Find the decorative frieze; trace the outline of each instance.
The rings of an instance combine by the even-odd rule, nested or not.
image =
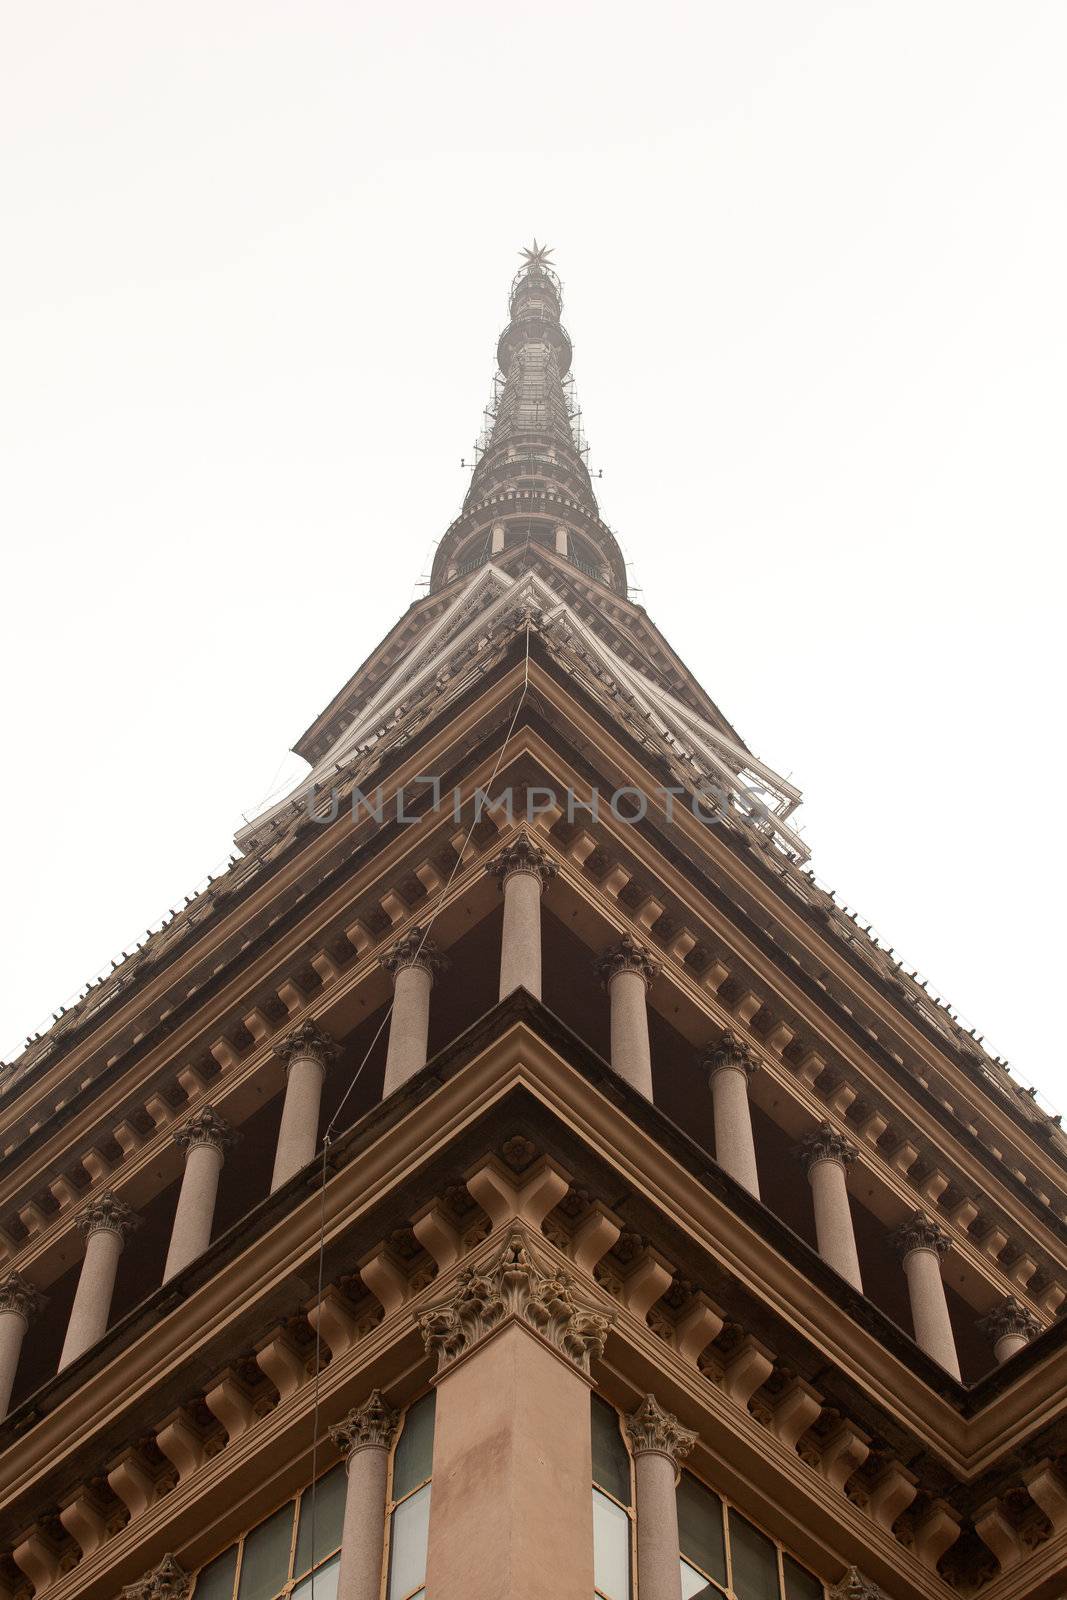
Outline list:
[[[399,1424],[399,1413],[384,1400],[381,1390],[376,1388],[361,1405],[351,1410],[340,1423],[330,1428],[330,1438],[348,1460],[359,1450],[367,1448],[390,1449],[395,1438]]]
[[[123,1600],[185,1600],[191,1591],[192,1579],[173,1555],[168,1553],[157,1566],[136,1582],[121,1589]]]
[[[557,875],[559,869],[551,856],[538,846],[528,833],[521,832],[508,843],[486,867],[486,871],[497,878],[498,884],[502,890],[508,877],[516,873],[526,873],[539,878],[543,890],[549,881]]]
[[[674,1415],[663,1408],[652,1394],[647,1394],[634,1412],[625,1419],[626,1430],[634,1456],[650,1453],[666,1456],[676,1469],[680,1460],[689,1454],[698,1437],[697,1433],[682,1426]]]
[[[193,1147],[203,1145],[221,1151],[233,1145],[239,1136],[228,1122],[210,1106],[205,1106],[173,1132],[172,1136],[176,1144],[186,1153]]]
[[[310,1059],[316,1061],[323,1069],[337,1056],[340,1048],[329,1033],[309,1018],[296,1027],[273,1047],[274,1053],[284,1061],[287,1071],[297,1059]]]
[[[650,985],[659,970],[659,965],[645,948],[628,935],[624,935],[617,943],[601,953],[594,963],[596,974],[606,988],[620,973],[634,973],[643,978],[646,985]]]
[[[88,1203],[76,1217],[76,1226],[86,1239],[96,1232],[107,1232],[119,1235],[123,1239],[141,1225],[142,1221],[130,1208],[111,1191],[103,1191]]]

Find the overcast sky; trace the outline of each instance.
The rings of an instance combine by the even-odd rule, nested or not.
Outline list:
[[[235,827],[302,765],[285,752],[414,596],[436,539],[458,511],[519,249],[534,234],[555,246],[601,508],[625,545],[642,603],[757,754],[800,785],[814,869],[1056,1105],[1067,1105],[1062,999],[1063,579],[1067,241],[1063,192],[1067,10],[1060,0],[878,0],[874,3],[451,4],[244,0],[8,4],[0,9],[0,524],[4,540],[4,893],[0,1041],[6,1055],[228,856]]]

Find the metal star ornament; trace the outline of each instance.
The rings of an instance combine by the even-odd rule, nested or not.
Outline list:
[[[550,264],[552,253],[551,248],[537,243],[534,237],[531,247],[522,249],[519,254],[524,258],[527,269],[540,269],[546,267]]]

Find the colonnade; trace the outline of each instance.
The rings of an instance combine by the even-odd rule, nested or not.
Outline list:
[[[86,1247],[60,1361],[61,1370],[91,1348],[107,1331],[117,1268],[125,1242],[140,1220],[115,1194],[105,1191],[94,1197],[76,1219]],[[499,988],[501,998],[520,986],[541,996],[541,896],[556,869],[550,857],[522,832],[489,864],[505,898]],[[164,1282],[192,1263],[210,1244],[219,1179],[226,1150],[237,1137],[223,1117],[210,1104],[201,1108],[173,1134],[184,1154],[184,1168],[164,1270]],[[304,1021],[274,1048],[286,1067],[286,1086],[271,1183],[272,1193],[311,1161],[318,1147],[322,1089],[327,1069],[340,1047],[315,1021]],[[383,1095],[391,1095],[426,1064],[432,987],[446,960],[425,932],[413,928],[382,959],[394,982]],[[597,958],[595,968],[609,994],[612,1067],[649,1101],[653,1092],[646,995],[659,967],[647,951],[627,935]],[[838,1274],[862,1293],[862,1283],[846,1177],[857,1152],[853,1144],[826,1122],[797,1147],[811,1187],[819,1253]],[[760,1064],[755,1054],[728,1031],[704,1059],[713,1106],[716,1158],[720,1166],[758,1200],[759,1188],[748,1084]],[[941,1271],[950,1238],[934,1221],[918,1212],[894,1234],[907,1282],[916,1342],[957,1379],[959,1368]],[[33,1285],[14,1272],[0,1282],[0,1418],[6,1412],[23,1338],[42,1301]],[[1007,1360],[1041,1330],[1027,1309],[1010,1296],[982,1321],[999,1361]]]

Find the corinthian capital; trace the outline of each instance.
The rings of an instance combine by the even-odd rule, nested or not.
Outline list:
[[[750,1077],[760,1066],[760,1060],[753,1050],[729,1030],[726,1030],[715,1048],[708,1051],[703,1058],[703,1064],[708,1070],[710,1076],[725,1068],[740,1070]]]
[[[46,1303],[45,1297],[38,1291],[36,1287],[16,1271],[12,1271],[0,1281],[0,1313],[12,1313],[22,1316],[27,1322],[41,1311]]]
[[[606,988],[617,975],[626,972],[638,973],[648,986],[659,971],[659,966],[647,950],[628,935],[624,935],[617,943],[600,954],[595,963],[595,971]]]
[[[805,1138],[798,1147],[798,1154],[807,1173],[817,1162],[831,1160],[839,1162],[843,1167],[847,1167],[855,1160],[858,1153],[855,1145],[827,1122],[822,1124],[816,1131]]]
[[[881,1587],[854,1566],[848,1568],[840,1580],[829,1591],[829,1600],[886,1600],[885,1592]]]
[[[517,873],[525,873],[538,877],[543,890],[549,881],[557,875],[558,869],[552,858],[535,843],[528,833],[521,832],[509,842],[487,866],[486,870],[497,877],[498,884],[502,888],[509,877]]]
[[[396,1436],[399,1420],[399,1413],[385,1402],[380,1389],[375,1389],[361,1405],[351,1410],[341,1422],[330,1429],[330,1437],[347,1459],[361,1449],[373,1447],[389,1450]]]
[[[675,1416],[661,1407],[653,1395],[648,1394],[632,1415],[626,1419],[626,1429],[634,1455],[653,1453],[667,1456],[677,1470],[679,1460],[689,1454],[698,1434],[681,1426]]]
[[[390,950],[381,958],[381,964],[395,977],[405,968],[418,967],[428,972],[433,979],[448,966],[447,958],[419,928],[412,928],[394,944]]]
[[[329,1034],[314,1021],[309,1019],[300,1024],[273,1047],[274,1053],[284,1061],[288,1070],[296,1059],[309,1058],[319,1063],[324,1069],[339,1052],[340,1047]]]
[[[925,1249],[943,1257],[949,1248],[950,1237],[937,1223],[917,1210],[912,1218],[899,1227],[892,1236],[892,1241],[900,1254],[904,1257],[913,1251]]]
[[[451,1297],[419,1316],[419,1325],[427,1351],[437,1356],[439,1373],[509,1322],[516,1322],[526,1327],[587,1375],[592,1355],[601,1356],[611,1319],[575,1296],[571,1278],[550,1268],[546,1270],[535,1260],[524,1234],[516,1230],[499,1252],[482,1265],[461,1271]]]
[[[123,1238],[141,1225],[142,1221],[133,1211],[112,1192],[104,1191],[89,1202],[76,1217],[76,1225],[87,1240],[93,1233],[103,1231],[117,1233]]]
[[[1013,1296],[1009,1295],[978,1322],[978,1327],[995,1343],[1006,1336],[1018,1336],[1030,1341],[1043,1331],[1042,1324],[1026,1307]]]
[[[227,1121],[216,1112],[213,1107],[205,1106],[173,1133],[174,1142],[187,1153],[194,1146],[205,1145],[221,1151],[236,1142],[238,1136]]]
[[[125,1586],[122,1591],[123,1600],[186,1600],[192,1585],[192,1579],[172,1554],[167,1554],[157,1566],[132,1585]]]

